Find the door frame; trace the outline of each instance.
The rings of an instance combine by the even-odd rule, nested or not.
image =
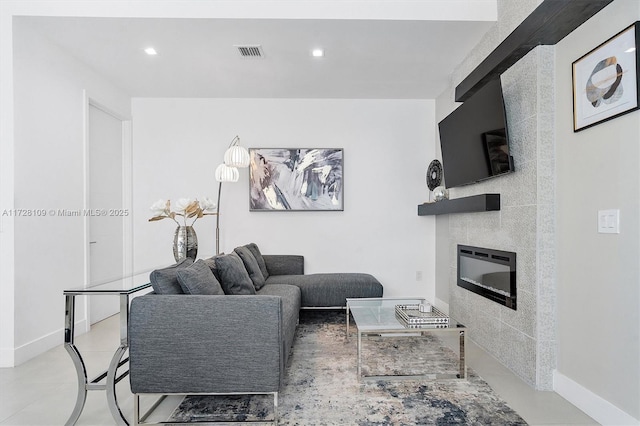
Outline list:
[[[89,211],[90,205],[90,107],[96,108],[122,122],[122,208],[129,211],[129,215],[123,218],[123,263],[122,280],[123,286],[131,285],[133,266],[133,227],[132,194],[132,123],[131,117],[121,113],[99,101],[83,90],[83,112],[84,118],[83,141],[83,211]],[[90,272],[90,217],[83,214],[84,252],[84,288],[89,287],[91,278]],[[88,296],[84,296],[85,331],[89,331],[91,327]]]

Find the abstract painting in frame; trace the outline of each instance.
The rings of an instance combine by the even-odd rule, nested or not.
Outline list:
[[[579,131],[630,112],[639,109],[638,82],[640,63],[637,47],[640,39],[639,32],[639,23],[636,22],[577,60],[573,64],[573,86],[574,132]]]
[[[251,160],[249,177],[250,191],[250,211],[344,211],[343,200],[343,149],[315,148],[251,148],[249,151]]]

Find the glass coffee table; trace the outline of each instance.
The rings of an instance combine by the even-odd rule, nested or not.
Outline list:
[[[435,324],[415,326],[406,326],[396,315],[396,305],[416,305],[429,303],[424,298],[353,298],[346,300],[346,335],[348,340],[350,331],[350,314],[352,314],[357,328],[357,368],[358,380],[368,379],[374,380],[400,378],[409,379],[425,378],[434,379],[467,379],[467,370],[465,356],[465,335],[466,327],[453,319],[449,318],[449,322],[445,324]],[[362,336],[424,336],[425,333],[442,334],[449,334],[453,333],[459,335],[459,368],[455,374],[435,373],[431,374],[407,375],[398,374],[388,375],[362,375]]]

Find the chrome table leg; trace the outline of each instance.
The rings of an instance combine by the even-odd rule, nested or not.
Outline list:
[[[117,377],[118,367],[120,366],[128,360],[121,362],[122,357],[128,349],[126,346],[120,346],[116,351],[110,363],[106,378],[106,396],[109,409],[117,425],[123,425],[128,426],[129,424],[119,407],[116,394],[116,385],[120,380],[128,375],[128,371]]]
[[[77,377],[78,391],[75,406],[69,418],[65,424],[69,426],[74,425],[77,421],[85,405],[87,394],[87,375],[85,365],[79,352],[74,345],[65,343],[65,348],[72,359],[76,371]]]
[[[65,295],[65,327],[64,346],[71,358],[76,371],[78,387],[78,392],[74,408],[69,418],[65,424],[68,425],[74,425],[77,421],[85,405],[87,394],[87,384],[88,380],[84,362],[78,350],[74,344],[75,299],[75,295]]]

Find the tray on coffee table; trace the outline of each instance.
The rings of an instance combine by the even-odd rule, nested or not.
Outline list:
[[[405,326],[409,328],[445,328],[449,327],[449,317],[436,308],[432,306],[430,312],[421,312],[419,304],[408,304],[402,305],[395,305],[395,310],[396,318]]]

